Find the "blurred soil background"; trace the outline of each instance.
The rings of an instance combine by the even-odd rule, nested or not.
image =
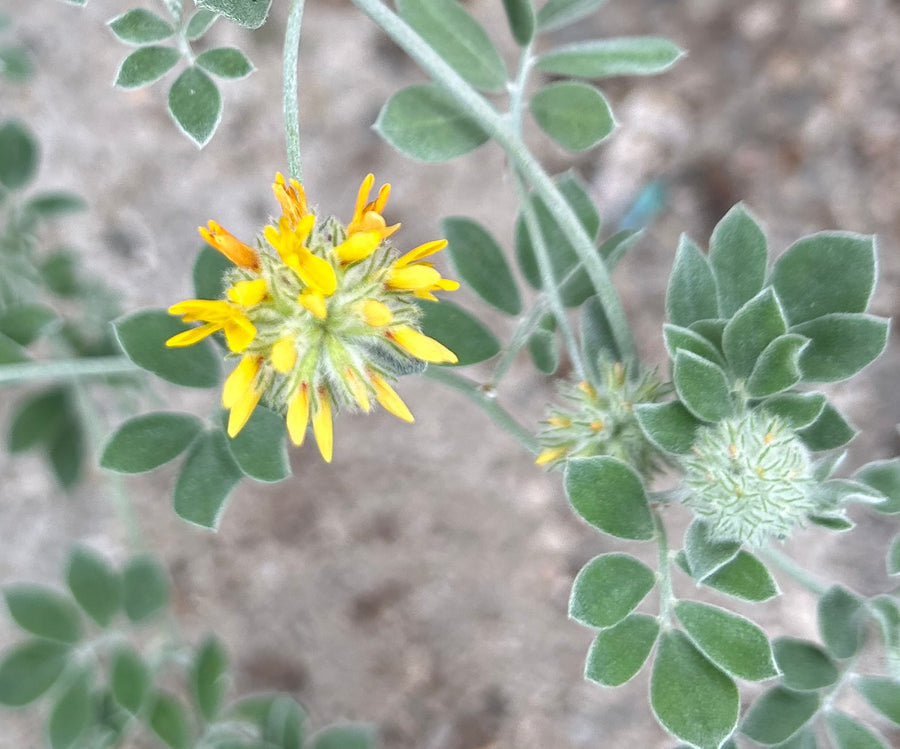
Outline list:
[[[418,419],[411,427],[383,413],[337,419],[335,462],[325,466],[311,443],[291,453],[295,478],[278,485],[241,484],[216,535],[181,523],[171,508],[173,467],[127,481],[149,548],[161,555],[173,577],[176,613],[190,641],[215,628],[230,650],[237,694],[267,688],[289,689],[308,708],[314,726],[342,718],[378,723],[386,749],[671,748],[648,711],[646,670],[624,689],[604,690],[581,680],[591,632],[566,619],[567,594],[576,571],[595,554],[622,549],[652,561],[655,550],[601,536],[575,520],[556,475],[543,473],[517,445],[463,398],[426,381],[407,380],[398,387]],[[574,166],[587,181],[611,232],[616,220],[650,180],[663,179],[669,195],[663,211],[614,275],[645,357],[661,365],[665,282],[681,230],[705,245],[713,225],[735,201],[745,200],[767,228],[771,246],[780,251],[806,232],[837,228],[879,234],[881,278],[872,311],[890,317],[900,309],[900,6],[894,0],[612,0],[590,20],[541,41],[541,48],[582,38],[653,34],[669,37],[690,52],[669,74],[645,79],[612,79],[603,84],[621,127],[603,146],[572,158],[532,131],[529,136],[553,173]],[[92,0],[83,10],[51,0],[0,0],[0,10],[12,16],[12,38],[30,48],[37,73],[27,86],[0,86],[0,118],[19,117],[35,131],[43,150],[39,187],[76,191],[88,201],[89,211],[61,222],[57,238],[82,251],[85,265],[119,292],[124,309],[163,307],[191,295],[190,268],[200,243],[195,228],[212,217],[248,241],[276,209],[269,187],[276,170],[286,170],[281,115],[281,48],[287,1],[276,0],[269,22],[252,34],[220,20],[206,39],[243,48],[258,68],[248,80],[222,84],[225,112],[218,133],[202,152],[176,131],[165,110],[166,83],[131,93],[110,85],[127,48],[113,38],[104,22],[137,4],[118,0]],[[490,145],[444,166],[418,165],[396,154],[369,129],[387,96],[424,75],[347,0],[309,0],[303,34],[300,95],[305,182],[312,204],[348,219],[359,181],[369,170],[394,187],[386,218],[405,224],[396,241],[404,249],[436,236],[444,215],[468,215],[488,225],[507,249],[512,245],[515,201],[502,154]],[[128,554],[127,540],[98,469],[69,497],[60,494],[37,457],[0,457],[0,579],[58,583],[69,544],[80,539],[120,561]],[[832,576],[868,594],[888,589],[881,552],[898,527],[892,518],[875,519],[856,508],[857,529],[840,539],[818,528],[800,532],[787,548],[820,576]],[[847,465],[898,454],[900,348],[895,326],[887,354],[848,386],[834,387],[838,401],[862,431]],[[741,610],[776,633],[815,637],[815,600],[783,579],[788,596]],[[499,393],[504,405],[534,426],[555,387],[523,358]],[[43,741],[34,711],[0,715],[1,749],[39,746]],[[498,0],[466,3],[491,32],[512,68],[517,55]],[[160,407],[210,413],[216,394],[165,388],[155,381]],[[455,297],[506,336],[513,328],[462,291]],[[19,391],[3,390],[0,419],[5,424]],[[0,621],[0,648],[17,636],[4,616]],[[685,517],[673,510],[672,528],[682,529]]]

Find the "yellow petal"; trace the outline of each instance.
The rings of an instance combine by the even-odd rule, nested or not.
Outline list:
[[[399,258],[394,264],[394,268],[401,268],[405,267],[445,248],[448,243],[445,238],[440,240],[436,240],[420,245]]]
[[[563,456],[568,450],[564,447],[558,447],[556,448],[549,448],[542,451],[537,457],[535,461],[535,465],[544,465],[554,461]]]
[[[284,374],[290,371],[295,365],[297,358],[297,351],[294,340],[292,336],[285,336],[278,340],[273,346],[271,350],[270,356],[273,367],[279,373]]]
[[[373,204],[372,209],[378,213],[383,213],[384,208],[389,198],[391,187],[390,183],[385,183],[379,190],[377,197]]]
[[[456,355],[442,344],[435,340],[408,326],[399,326],[389,329],[386,334],[389,339],[414,356],[424,361],[434,363],[455,363],[459,360]]]
[[[370,256],[375,250],[381,242],[381,236],[376,232],[359,232],[351,235],[343,242],[335,248],[335,253],[342,264],[347,264],[360,261]]]
[[[200,234],[209,244],[224,255],[237,266],[252,269],[259,269],[259,259],[255,250],[237,239],[214,221],[209,221],[209,229],[199,227]]]
[[[242,314],[235,311],[232,315],[230,319],[225,322],[223,326],[227,344],[230,350],[236,353],[240,353],[246,349],[254,339],[256,335],[256,329],[249,319]]]
[[[304,382],[300,386],[288,405],[286,420],[288,430],[292,443],[298,446],[302,445],[306,434],[309,417],[309,398],[308,385]]]
[[[364,412],[369,412],[371,409],[371,404],[369,398],[368,391],[364,383],[349,366],[344,371],[344,380],[355,399]]]
[[[367,204],[369,194],[374,184],[374,175],[370,173],[365,177],[360,186],[358,193],[354,210],[353,218],[351,221],[351,225],[355,222],[359,221],[363,216],[365,208]]]
[[[361,304],[360,309],[365,322],[372,327],[382,327],[391,323],[393,319],[393,313],[387,305],[375,299],[367,299]]]
[[[259,279],[239,281],[227,290],[227,297],[232,301],[244,307],[250,307],[255,305],[264,299],[267,293],[266,281],[260,277]]]
[[[291,179],[289,186],[281,173],[276,173],[275,183],[273,185],[273,192],[281,207],[283,215],[288,219],[292,226],[296,226],[299,222],[308,212],[308,208],[305,193],[302,186],[297,180]]]
[[[229,437],[234,438],[246,424],[259,401],[261,396],[261,391],[257,391],[252,387],[246,391],[230,410],[227,430]]]
[[[333,453],[333,428],[331,406],[328,396],[323,387],[318,390],[317,408],[313,418],[313,432],[321,454],[325,462],[331,462]]]
[[[259,370],[261,360],[257,356],[245,355],[228,376],[223,386],[222,399],[223,408],[230,409],[235,405],[254,384],[256,376]]]
[[[205,325],[182,332],[169,338],[166,342],[166,347],[182,347],[194,344],[220,329],[222,325],[214,323],[207,323]]]
[[[436,285],[441,279],[440,273],[435,269],[423,264],[417,264],[406,268],[395,268],[390,271],[386,284],[389,288],[412,291],[422,289],[427,290]]]
[[[312,290],[307,289],[298,296],[298,303],[310,311],[313,315],[319,319],[324,319],[327,315],[327,307],[324,298],[318,293]]]
[[[375,389],[376,399],[383,408],[400,419],[410,423],[414,422],[414,417],[406,405],[390,385],[380,376],[370,370],[369,377]]]
[[[169,314],[182,316],[184,321],[189,322],[201,320],[208,322],[225,322],[233,313],[233,309],[227,302],[220,300],[186,300],[171,306],[168,310]]]
[[[298,265],[297,269],[301,278],[306,285],[314,289],[324,296],[329,296],[335,292],[337,282],[334,269],[328,261],[311,253],[308,249],[301,247],[297,251]]]

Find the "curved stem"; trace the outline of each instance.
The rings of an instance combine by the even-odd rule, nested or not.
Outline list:
[[[134,374],[141,371],[139,367],[124,356],[99,357],[55,360],[40,362],[30,362],[0,365],[0,385],[47,380],[76,380],[82,378],[101,377],[124,374]]]
[[[445,368],[441,367],[428,366],[422,375],[434,381],[438,382],[465,395],[489,415],[495,423],[514,438],[527,450],[533,454],[537,454],[539,450],[536,438],[520,424],[497,402],[495,397],[485,390],[477,383]]]
[[[302,182],[302,165],[300,147],[299,109],[298,92],[298,73],[299,47],[304,6],[305,0],[293,0],[286,27],[283,57],[283,110],[289,177]]]
[[[585,370],[578,344],[568,319],[559,291],[560,287],[555,278],[548,248],[531,199],[527,194],[520,178],[517,172],[515,179],[522,212],[538,266],[542,287],[550,308],[559,327],[575,371],[576,377],[580,380],[584,379]]]
[[[521,318],[508,344],[504,349],[490,379],[490,385],[498,386],[522,348],[526,345],[531,334],[535,329],[546,310],[546,304],[543,297],[539,297],[534,304],[526,317]]]
[[[509,158],[541,198],[574,248],[582,262],[607,316],[617,345],[625,358],[630,360],[634,355],[634,346],[622,306],[607,270],[594,245],[575,213],[536,158],[532,154],[513,126],[483,97],[470,86],[417,34],[398,16],[379,0],[353,0],[354,4],[367,15],[460,104],[465,113],[503,148]]]
[[[808,590],[818,596],[822,596],[829,590],[830,586],[815,577],[784,553],[771,547],[761,550],[761,556],[776,566],[795,580]]]

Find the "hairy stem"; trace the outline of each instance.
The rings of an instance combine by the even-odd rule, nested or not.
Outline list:
[[[497,401],[493,394],[475,382],[443,367],[428,366],[423,374],[431,380],[442,384],[465,395],[485,412],[501,428],[517,440],[525,449],[535,455],[539,452],[537,441],[533,434],[516,421]]]
[[[300,144],[298,81],[299,46],[305,0],[293,0],[286,27],[283,58],[283,110],[289,177],[302,182],[302,166]]]
[[[815,577],[784,553],[769,546],[761,551],[761,556],[791,577],[808,590],[818,596],[822,596],[829,590],[830,586]]]
[[[634,358],[634,346],[622,306],[607,270],[594,245],[575,213],[536,158],[532,154],[512,124],[460,76],[415,32],[380,0],[352,0],[374,22],[461,105],[462,109],[493,139],[502,147],[519,171],[541,198],[574,248],[582,262],[607,316],[618,348],[626,359]]]
[[[0,385],[51,380],[70,380],[126,374],[134,374],[141,371],[137,366],[124,356],[106,356],[100,357],[54,360],[42,362],[29,362],[0,365]]]
[[[526,317],[521,318],[508,344],[503,350],[499,360],[492,374],[490,384],[497,386],[508,371],[517,355],[527,343],[530,336],[537,326],[541,318],[546,313],[546,302],[542,296],[535,301]]]
[[[673,598],[673,592],[667,535],[664,523],[658,511],[654,508],[653,515],[658,551],[658,569],[660,616],[660,620],[663,627],[667,627],[671,622],[671,605]]]

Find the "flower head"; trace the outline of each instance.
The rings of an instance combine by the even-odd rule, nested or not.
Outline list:
[[[602,366],[602,381],[595,386],[587,382],[564,383],[559,392],[565,404],[551,408],[537,437],[542,449],[536,460],[537,465],[560,466],[569,458],[609,455],[629,463],[644,477],[649,477],[668,460],[663,453],[648,441],[636,419],[633,408],[634,404],[659,401],[667,392],[667,388],[653,372],[638,372],[637,376],[629,376],[622,364],[616,363]]]
[[[200,229],[201,236],[236,265],[225,275],[226,291],[221,300],[187,300],[174,305],[168,311],[188,322],[204,323],[168,339],[167,346],[187,346],[221,330],[229,349],[239,360],[224,384],[221,404],[230,411],[227,431],[232,438],[242,429],[260,400],[285,415],[291,442],[300,446],[310,425],[323,458],[330,462],[333,450],[333,414],[342,409],[370,411],[374,401],[402,420],[413,422],[413,416],[391,385],[399,375],[424,362],[455,363],[456,355],[418,329],[419,310],[413,299],[435,299],[433,292],[459,288],[457,282],[443,278],[430,262],[422,261],[447,245],[445,240],[426,243],[402,255],[387,241],[401,225],[388,226],[383,216],[391,186],[383,185],[372,202],[368,200],[375,178],[369,174],[361,184],[351,222],[346,225],[331,217],[320,220],[308,205],[302,185],[277,174],[273,189],[282,214],[264,229],[255,249],[240,241],[214,222]]]

